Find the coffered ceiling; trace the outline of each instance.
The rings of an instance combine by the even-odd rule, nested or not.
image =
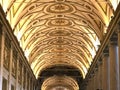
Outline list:
[[[19,41],[21,46],[30,65],[37,79],[40,75],[40,73],[46,69],[55,66],[65,66],[77,68],[81,74],[84,79],[88,71],[95,55],[101,43],[104,38],[104,34],[108,31],[106,31],[107,27],[108,26],[115,9],[116,9],[118,2],[118,0],[0,0],[0,2],[6,14],[6,18],[7,18],[12,28],[14,33]]]

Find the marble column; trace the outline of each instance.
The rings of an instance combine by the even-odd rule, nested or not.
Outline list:
[[[0,88],[1,86],[0,90],[2,90],[2,81],[3,69],[3,61],[4,49],[4,38],[5,40],[4,34],[4,30],[2,30],[2,27],[0,23]]]
[[[102,80],[102,84],[103,90],[110,90],[110,66],[109,53],[108,48],[107,48],[103,51],[102,60],[103,64],[102,67],[102,77],[103,75]]]
[[[91,89],[89,90],[95,90],[95,76],[94,71],[91,75],[91,84],[90,85]]]
[[[19,57],[17,55],[17,61],[16,74],[16,90],[18,90],[18,74],[19,62]]]
[[[119,90],[119,63],[118,60],[119,62],[118,57],[118,47],[116,41],[117,43],[117,39],[115,38],[116,34],[115,36],[111,36],[114,38],[111,38],[109,45],[109,49],[110,63],[110,90]]]
[[[83,85],[80,85],[79,90],[87,90],[88,86],[88,80],[86,81],[85,82]]]
[[[102,90],[102,76],[103,78],[102,73],[102,68],[103,62],[102,64],[102,59],[100,59],[99,62],[99,69],[98,67],[99,75],[99,88],[98,86],[99,90]]]
[[[94,73],[92,85],[93,86],[92,90],[96,90],[95,87],[96,86],[95,79],[95,75]]]
[[[10,59],[9,63],[10,61],[9,68],[9,72],[8,85],[8,90],[11,90],[11,83],[12,79],[11,81],[12,73],[12,60],[13,56],[12,58],[13,54],[13,48],[12,50],[13,47],[11,45],[10,50]],[[9,43],[12,44],[12,42]]]
[[[99,85],[98,78],[99,80],[99,75],[98,68],[98,64],[96,64],[94,71],[95,73],[94,78],[95,88],[94,86],[95,90],[98,89]]]
[[[117,30],[118,34],[118,52],[119,58],[118,56],[119,62],[119,84],[120,84],[120,22],[119,22]],[[120,89],[120,85],[119,85],[119,89]]]
[[[22,90],[23,90],[23,88],[24,84],[23,86],[24,82],[23,84],[24,76],[24,65],[22,63],[22,67],[20,68],[22,68],[21,75],[21,84]],[[21,59],[20,58],[20,60],[21,60]]]
[[[98,62],[98,75],[97,82],[98,80],[98,85],[97,89],[101,90],[102,88],[102,62],[101,58]]]
[[[99,60],[96,65],[94,69],[94,74],[95,72],[94,79],[94,85],[95,85],[94,89],[97,90],[101,90],[102,88],[102,62],[103,61]]]
[[[93,78],[91,76],[89,83],[89,89],[87,90],[93,90],[93,84],[92,86],[93,82]]]
[[[86,90],[90,90],[90,85],[91,81],[89,77],[88,82],[86,88]]]
[[[25,70],[25,90],[27,90],[27,78],[28,80],[27,75],[27,70]]]
[[[32,78],[30,80],[30,90],[32,90],[33,87],[31,86],[33,85]]]
[[[95,89],[93,90],[96,90],[97,89],[98,83],[97,81],[98,75],[97,76],[98,72],[96,72],[93,79],[94,81],[92,82],[95,82],[91,84],[95,87],[91,90]]]

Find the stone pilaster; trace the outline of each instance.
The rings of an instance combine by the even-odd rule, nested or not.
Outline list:
[[[89,77],[88,83],[86,87],[87,87],[86,90],[91,90],[90,87],[91,89],[90,85],[91,83],[91,79]]]
[[[119,62],[118,57],[118,48],[116,35],[112,37],[109,44],[109,49],[110,63],[110,90],[119,90],[119,65],[118,60]]]
[[[110,66],[109,53],[108,48],[107,46],[103,52],[102,57],[103,66],[102,64],[102,77],[103,75],[102,80],[102,84],[103,90],[110,90]]]
[[[10,59],[9,64],[10,62],[9,67],[9,72],[8,85],[8,90],[11,90],[11,83],[12,79],[11,81],[12,73],[12,63],[13,51],[12,47],[13,49],[13,47],[11,45],[10,50],[10,57],[9,61]],[[10,43],[11,43],[11,42],[10,41]]]
[[[95,75],[94,70],[91,74],[91,81],[90,86],[90,90],[95,90]]]
[[[94,69],[95,74],[94,77],[95,89],[96,90],[98,88],[99,84],[98,80],[99,76],[98,67],[98,63],[97,63]]]
[[[22,62],[22,68],[21,66],[22,70],[21,76],[22,80],[21,78],[21,84],[22,90],[23,90],[23,85],[24,87],[23,83],[24,85],[23,80],[24,80],[23,77],[24,79],[23,73],[24,75],[24,66]]]
[[[117,30],[118,36],[118,53],[119,65],[119,84],[120,84],[120,23],[119,21]],[[120,89],[120,85],[119,85],[119,89]]]
[[[28,79],[27,75],[27,71],[26,69],[25,76],[25,90],[27,90],[27,79]]]
[[[17,62],[16,75],[16,90],[18,90],[18,73],[19,61],[19,57],[17,57]]]
[[[102,68],[103,62],[102,64],[102,59],[100,57],[100,60],[98,62],[98,76],[97,81],[99,81],[98,84],[98,88],[97,89],[101,90],[102,88]]]
[[[3,61],[4,49],[4,41],[5,39],[4,34],[4,30],[2,30],[2,27],[0,23],[0,88],[1,86],[0,90],[2,90],[2,81],[3,69]]]

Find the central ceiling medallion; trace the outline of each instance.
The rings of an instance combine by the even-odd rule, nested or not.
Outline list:
[[[60,14],[63,13],[61,14],[71,13],[75,12],[75,8],[71,5],[64,2],[58,2],[60,3],[56,3],[48,5],[45,9],[44,12],[49,13]]]
[[[51,45],[71,45],[72,43],[72,42],[68,40],[61,37],[56,38],[58,39],[54,39],[48,43]]]
[[[71,51],[67,48],[63,47],[56,47],[54,48],[53,48],[49,51],[51,52],[60,53],[64,52],[65,53],[69,53]]]
[[[49,34],[49,36],[70,36],[71,34],[71,32],[64,30],[53,30],[55,31],[51,31]]]
[[[47,22],[47,25],[49,26],[53,26],[56,27],[54,26],[59,27],[63,26],[61,27],[66,26],[71,26],[72,24],[73,23],[69,20],[65,18],[55,18],[57,19],[52,19]]]

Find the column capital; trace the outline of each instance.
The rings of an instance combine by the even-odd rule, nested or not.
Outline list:
[[[118,37],[117,33],[114,32],[112,36],[109,41],[109,46],[112,45],[117,45],[118,44],[117,40],[118,42]]]
[[[0,28],[2,28],[2,26],[3,26],[1,22],[0,23]]]
[[[4,30],[2,30],[3,25],[2,24],[0,21],[0,34],[4,34],[4,31],[3,33]]]
[[[119,20],[117,27],[117,30],[120,34],[120,22]]]
[[[103,51],[102,55],[102,59],[104,56],[109,56],[109,49],[107,45]]]
[[[95,67],[99,66],[98,67],[99,67],[100,63],[101,65],[102,61],[101,55],[100,57],[97,61]]]
[[[98,68],[101,64],[102,66],[102,58],[100,58],[97,63],[98,63]]]
[[[96,73],[98,70],[98,64],[96,64],[94,70]]]
[[[90,75],[92,79],[93,76],[94,78],[95,72],[95,71],[93,70]]]

